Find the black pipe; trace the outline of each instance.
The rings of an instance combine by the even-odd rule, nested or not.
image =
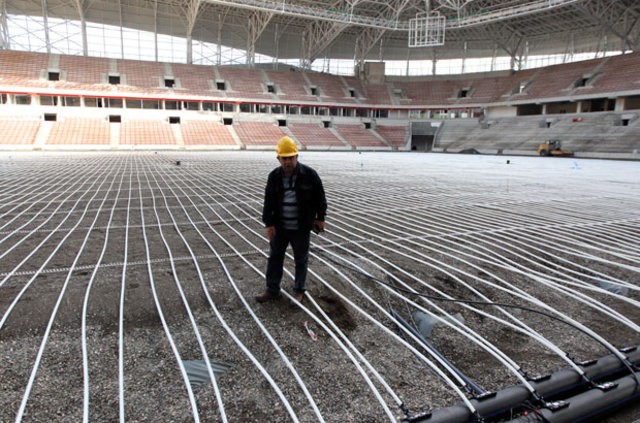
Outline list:
[[[410,325],[394,310],[390,308],[390,313],[399,323],[413,334],[417,338],[418,338],[425,348],[432,352],[432,354],[438,357],[450,367],[454,373],[460,377],[466,383],[465,387],[469,388],[475,395],[482,395],[488,392],[482,388],[474,381],[467,376],[452,363],[443,355],[426,339],[414,328]]]
[[[640,398],[640,392],[637,388],[636,378],[640,373],[636,373],[635,377],[631,374],[611,382],[616,386],[607,390],[603,390],[595,388],[581,394],[568,398],[557,404],[558,408],[554,411],[548,408],[542,408],[538,409],[536,414],[527,415],[511,420],[510,423],[521,423],[540,422],[540,416],[550,423],[575,423],[579,422],[592,421],[596,418],[603,415],[632,401]]]
[[[529,390],[524,386],[520,384],[498,391],[495,396],[484,399],[470,399],[478,415],[484,418],[497,415],[519,407],[525,402],[532,399]],[[555,372],[544,378],[534,379],[530,382],[536,392],[547,400],[551,399],[555,400],[560,394],[572,391],[579,387],[586,388],[586,383],[583,377],[573,369],[567,368]],[[621,371],[628,374],[621,379],[633,380],[633,388],[637,394],[639,392],[636,379],[637,374],[631,375],[627,373],[627,368],[617,356],[607,355],[586,365],[580,366],[588,379],[598,382],[606,378],[621,377]],[[438,422],[443,423],[465,423],[475,420],[466,405],[461,403],[453,406],[436,410],[424,418],[412,421],[428,423]],[[634,363],[640,363],[640,348],[635,348],[627,353],[628,361]],[[609,392],[616,391],[616,387]]]

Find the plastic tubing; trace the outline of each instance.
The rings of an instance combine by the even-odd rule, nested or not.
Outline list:
[[[310,312],[306,307],[302,306],[303,310],[332,337],[354,363],[380,402],[391,421],[395,421],[395,417],[388,408],[386,404],[369,378],[352,355],[325,324]],[[246,263],[254,270],[263,277],[265,276],[240,252],[229,242],[224,238],[207,222],[210,229]],[[223,219],[221,220],[226,226],[237,234],[258,251],[265,254],[263,251],[253,244]],[[364,361],[365,365],[379,378],[379,374],[358,351],[359,358]],[[257,318],[234,284],[234,288],[249,311],[257,321]],[[381,382],[387,388],[394,399],[401,406],[402,402],[398,397],[388,386],[382,379]],[[214,201],[226,211],[230,212],[224,205],[213,198],[209,199]],[[256,232],[249,228],[241,220],[237,219],[238,222],[255,233]],[[194,191],[194,193],[202,199],[207,205],[208,203],[201,195]],[[208,205],[211,211],[220,217],[214,208]],[[318,310],[321,310],[312,298],[312,301]],[[328,319],[334,328],[338,328]],[[343,333],[342,338],[346,339]],[[287,271],[290,277],[292,275]]]

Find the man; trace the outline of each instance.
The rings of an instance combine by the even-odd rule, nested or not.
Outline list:
[[[298,150],[294,140],[285,136],[277,143],[277,158],[281,165],[269,173],[265,192],[262,219],[265,225],[267,236],[270,242],[270,249],[266,274],[266,290],[254,296],[257,302],[264,302],[277,298],[280,294],[280,286],[283,274],[283,265],[287,247],[290,243],[293,250],[295,265],[295,279],[293,291],[294,298],[301,303],[304,298],[311,230],[318,232],[324,230],[327,205],[322,181],[315,170],[298,162]]]

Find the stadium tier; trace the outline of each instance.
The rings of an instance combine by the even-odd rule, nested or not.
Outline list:
[[[289,135],[304,149],[371,150],[421,150],[447,152],[474,150],[495,154],[536,154],[536,144],[557,137],[577,155],[595,157],[638,158],[638,111],[640,107],[640,85],[635,72],[640,64],[640,54],[634,53],[521,71],[425,77],[388,77],[370,82],[366,76],[346,77],[288,67],[284,70],[178,64],[24,52],[1,50],[0,55],[0,103],[3,133],[0,144],[6,149],[20,148],[49,149],[63,148],[270,149],[278,136]]]

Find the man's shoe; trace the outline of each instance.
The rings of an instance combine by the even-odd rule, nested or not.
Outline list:
[[[301,303],[303,302],[304,298],[304,293],[302,292],[294,291],[293,294],[294,299]]]
[[[263,303],[277,298],[281,295],[277,294],[274,294],[271,292],[267,290],[264,291],[259,293],[254,296],[255,300],[260,303]]]

